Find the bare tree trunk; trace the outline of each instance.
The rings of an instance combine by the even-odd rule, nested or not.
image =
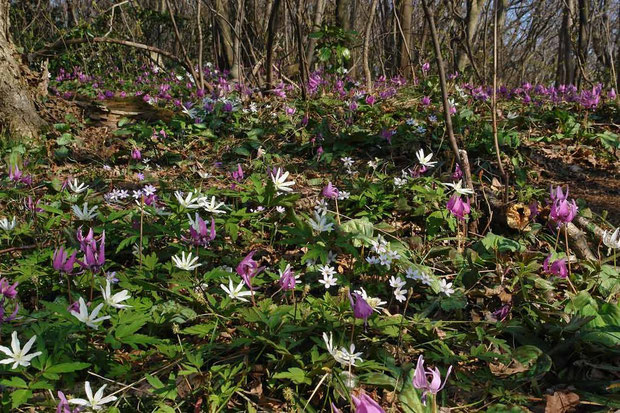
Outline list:
[[[267,34],[266,55],[266,88],[269,90],[273,88],[273,49],[277,28],[278,16],[278,12],[280,4],[280,0],[274,0],[273,3],[271,13],[269,18]]]
[[[378,0],[373,0],[370,12],[369,17],[366,23],[364,40],[363,57],[363,63],[366,79],[366,88],[368,93],[372,93],[373,86],[372,81],[372,75],[370,70],[369,61],[369,56],[370,42],[371,32],[375,14],[378,4]]]
[[[465,68],[467,62],[468,50],[472,48],[472,42],[476,33],[478,26],[480,15],[483,9],[484,4],[486,0],[467,0],[467,6],[466,23],[464,45],[459,50],[457,57],[457,69],[462,72]]]
[[[312,31],[319,29],[322,23],[326,0],[317,0],[315,4],[315,10]],[[307,65],[309,70],[312,70],[312,66],[314,58],[314,51],[317,43],[317,39],[310,37],[306,54]]]
[[[572,17],[574,13],[575,5],[574,0],[564,0],[563,16],[559,34],[558,47],[558,62],[556,78],[556,84],[573,84],[573,68],[571,54],[571,34],[573,23]]]
[[[577,87],[581,87],[581,81],[587,76],[583,71],[585,70],[587,57],[587,50],[589,41],[588,37],[589,15],[589,0],[579,0],[579,34],[576,55],[579,63],[575,69],[574,77]]]
[[[232,69],[235,60],[234,49],[234,45],[231,30],[229,23],[230,22],[229,3],[228,1],[219,0],[215,0],[215,4],[216,14],[215,18],[218,26],[222,41],[223,50],[228,69]]]
[[[27,83],[25,76],[29,74],[29,69],[18,61],[17,53],[9,35],[9,0],[0,0],[0,128],[17,137],[33,137],[38,135],[45,123],[36,111],[34,103],[34,89]]]
[[[401,6],[400,21],[402,28],[402,35],[400,51],[400,72],[404,75],[406,75],[408,67],[412,64],[411,60],[409,43],[411,40],[412,27],[413,7],[412,0],[402,0]]]

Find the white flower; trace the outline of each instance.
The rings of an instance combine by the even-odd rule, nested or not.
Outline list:
[[[334,268],[332,266],[328,265],[318,265],[317,268],[321,273],[324,277],[326,277],[334,275],[336,272]]]
[[[109,396],[103,397],[103,393],[107,385],[104,385],[98,389],[94,396],[93,396],[91,387],[89,381],[85,381],[85,391],[87,399],[76,398],[68,400],[69,403],[87,407],[93,410],[101,410],[103,407],[103,405],[117,400],[117,396]]]
[[[383,310],[383,306],[388,303],[386,301],[382,301],[380,298],[368,296],[364,288],[360,288],[359,290],[355,290],[354,292],[360,295],[374,311],[380,313],[380,310]]]
[[[6,217],[1,219],[0,220],[0,228],[4,230],[5,231],[11,231],[16,227],[17,223],[16,217],[14,216],[10,222]]]
[[[74,214],[78,220],[87,221],[91,220],[97,216],[97,212],[98,206],[93,206],[90,210],[88,207],[88,203],[84,203],[81,210],[77,205],[72,205],[72,210]]]
[[[342,190],[338,192],[338,200],[345,200],[349,198],[350,196],[350,192],[349,192]]]
[[[417,126],[417,122],[416,120],[412,118],[408,118],[406,121],[406,124],[409,126]]]
[[[133,190],[132,193],[132,197],[136,200],[140,199],[143,195],[142,190],[140,189],[138,190]]]
[[[333,274],[327,274],[322,272],[323,276],[324,277],[317,282],[322,283],[325,289],[329,289],[330,287],[338,285],[338,281],[337,278],[335,278]]]
[[[515,112],[509,111],[506,117],[511,120],[516,119],[518,116],[519,115]]]
[[[245,302],[249,301],[243,297],[252,295],[252,291],[242,291],[244,286],[244,282],[242,281],[235,287],[231,278],[229,278],[229,284],[228,289],[224,284],[220,284],[220,287],[227,293],[230,298],[239,300]]]
[[[329,232],[333,231],[333,223],[328,222],[326,214],[319,215],[318,211],[314,211],[314,220],[309,217],[308,222],[314,231],[320,232]]]
[[[402,302],[406,300],[406,290],[402,290],[401,288],[396,288],[393,292],[396,300],[400,302]]]
[[[452,287],[453,283],[447,283],[446,279],[442,279],[439,281],[439,285],[440,293],[442,293],[449,297],[451,295],[455,292],[454,288]]]
[[[186,196],[181,191],[175,191],[174,194],[178,202],[182,207],[191,209],[195,209],[200,207],[199,203],[202,198],[195,196],[193,192],[188,193]]]
[[[433,154],[431,153],[425,156],[424,151],[425,150],[421,149],[417,152],[416,153],[416,157],[417,157],[420,164],[420,165],[428,167],[434,167],[437,163],[438,162],[432,161],[431,160]]]
[[[145,196],[149,196],[155,194],[155,193],[157,190],[154,186],[150,185],[145,185],[142,190]]]
[[[251,105],[250,103],[249,108],[250,112],[255,113],[258,111],[258,110],[256,102],[251,102]]]
[[[430,276],[427,274],[423,272],[413,268],[408,268],[406,271],[406,278],[422,281],[421,282],[426,285],[430,285],[432,280]]]
[[[21,348],[21,344],[17,336],[17,330],[12,332],[11,349],[4,346],[0,346],[0,351],[9,357],[0,361],[0,364],[9,364],[13,363],[12,370],[20,366],[27,367],[30,365],[30,361],[42,353],[38,352],[27,354],[30,350],[36,339],[36,334]]]
[[[374,169],[376,169],[378,167],[379,161],[376,157],[375,160],[368,161],[367,164],[370,167]]]
[[[350,168],[352,167],[354,162],[351,157],[342,157],[341,160],[346,168]]]
[[[422,134],[426,133],[426,128],[423,126],[421,125],[417,127],[416,131],[418,134]]]
[[[220,209],[224,204],[223,202],[217,203],[215,196],[212,196],[210,202],[207,197],[204,197],[200,199],[200,207],[204,208],[207,212],[214,214],[225,214],[225,211]]]
[[[192,119],[196,119],[198,116],[198,112],[197,108],[188,108],[183,105],[182,110],[182,112]]]
[[[407,179],[399,178],[400,177],[395,177],[393,181],[394,181],[394,185],[397,187],[401,187],[405,185],[407,183]]]
[[[110,318],[110,316],[105,316],[98,318],[96,318],[98,314],[102,308],[104,304],[101,303],[93,309],[92,313],[89,314],[86,304],[83,298],[79,297],[79,312],[71,311],[71,314],[77,318],[80,321],[84,323],[89,327],[94,329],[98,329],[100,323],[105,320]]]
[[[295,181],[286,181],[289,175],[289,172],[285,171],[278,167],[274,175],[272,173],[271,177],[273,184],[277,191],[287,192],[291,192],[292,190],[291,186],[295,185]]]
[[[351,344],[348,351],[344,346],[339,349],[333,347],[333,337],[331,331],[329,336],[325,333],[323,333],[323,338],[326,345],[328,351],[333,358],[344,367],[351,365],[351,366],[355,366],[357,361],[363,361],[361,357],[362,352],[355,352],[355,345]]]
[[[279,214],[284,214],[286,211],[285,207],[281,206],[276,206],[275,208],[276,212],[281,213]]]
[[[324,215],[327,213],[329,206],[325,198],[318,200],[317,203],[314,208],[319,214]]]
[[[372,265],[376,265],[380,263],[380,261],[379,257],[375,256],[367,256],[366,259],[367,262]]]
[[[199,256],[193,257],[192,258],[192,254],[193,253],[189,252],[186,257],[184,250],[180,258],[176,255],[172,257],[174,263],[177,268],[188,271],[192,271],[203,264],[197,263]]]
[[[77,179],[73,179],[68,181],[68,185],[71,191],[72,191],[77,194],[77,193],[81,193],[88,189],[89,186],[79,182]]]
[[[203,179],[207,179],[212,177],[211,173],[199,170],[198,169],[197,174]]]
[[[607,230],[603,232],[602,240],[605,246],[606,245],[608,248],[613,249],[620,249],[620,227],[613,232],[611,230],[607,231]]]
[[[456,183],[443,183],[443,185],[450,187],[458,194],[461,195],[469,195],[473,194],[473,190],[472,190],[468,188],[463,188],[462,185],[462,180],[461,180]]]
[[[120,292],[113,295],[111,293],[111,285],[109,280],[106,280],[106,286],[104,290],[103,286],[101,289],[103,298],[105,302],[110,306],[119,309],[130,307],[130,305],[122,304],[121,303],[126,300],[130,298],[130,294],[129,294],[128,290],[123,290]]]
[[[389,283],[392,288],[400,289],[406,285],[406,281],[403,280],[399,277],[397,277],[391,276]]]

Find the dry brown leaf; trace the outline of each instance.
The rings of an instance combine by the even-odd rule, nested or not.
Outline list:
[[[489,368],[493,375],[500,377],[508,377],[515,374],[524,372],[529,370],[524,365],[515,360],[509,365],[507,365],[500,363],[490,363]]]
[[[556,392],[552,395],[546,395],[546,402],[545,413],[566,413],[574,410],[575,407],[579,405],[579,396],[574,393],[568,393]]]
[[[522,231],[526,231],[530,229],[529,225],[531,212],[528,206],[521,203],[517,203],[510,206],[506,211],[507,223],[510,228],[516,229]]]

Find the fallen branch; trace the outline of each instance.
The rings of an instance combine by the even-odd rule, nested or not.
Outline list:
[[[68,46],[89,43],[104,43],[115,44],[156,53],[161,55],[177,63],[186,69],[187,72],[193,75],[195,74],[194,69],[186,62],[174,54],[158,48],[140,43],[119,39],[103,37],[93,37],[91,38],[83,38],[61,39],[41,49],[27,55],[28,61],[31,62],[35,59],[44,56],[48,56],[49,53],[56,50],[67,48]]]

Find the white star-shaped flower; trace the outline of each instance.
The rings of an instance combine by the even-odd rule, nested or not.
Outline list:
[[[253,292],[249,291],[242,291],[245,283],[242,281],[235,287],[231,278],[229,278],[229,283],[228,288],[225,284],[220,284],[220,287],[227,293],[230,298],[239,300],[245,302],[249,301],[243,297],[247,296],[251,296]]]
[[[106,280],[106,286],[104,290],[103,286],[101,289],[103,298],[105,302],[110,306],[119,309],[131,307],[130,305],[122,304],[121,303],[126,300],[130,298],[130,294],[129,294],[128,290],[123,290],[113,295],[111,293],[111,285],[109,280]]]
[[[71,191],[72,191],[77,194],[83,192],[87,190],[89,186],[79,182],[77,179],[73,179],[68,181],[68,185]]]
[[[98,389],[98,390],[93,396],[91,387],[89,381],[85,381],[85,391],[87,399],[76,398],[68,400],[69,403],[87,407],[93,410],[101,410],[103,407],[103,405],[117,400],[117,397],[113,396],[109,396],[103,397],[103,393],[107,385],[104,385]]]
[[[186,195],[179,191],[175,191],[174,194],[178,202],[182,207],[190,209],[195,209],[200,207],[200,201],[202,198],[196,195],[196,197],[193,192],[190,192]]]
[[[456,183],[443,183],[444,185],[452,188],[457,194],[462,195],[470,195],[474,193],[472,189],[462,187],[462,180],[460,180]]]
[[[423,149],[419,149],[421,150],[417,151],[416,156],[417,157],[420,164],[420,165],[428,167],[434,167],[437,163],[438,162],[432,161],[431,160],[433,154],[431,153],[425,156],[424,151]]]
[[[89,315],[88,309],[85,302],[83,298],[79,297],[79,312],[71,311],[71,314],[77,318],[80,321],[84,323],[89,327],[94,329],[98,329],[100,323],[105,320],[110,318],[110,316],[105,316],[98,318],[96,318],[102,308],[104,304],[102,303],[95,307]]]
[[[191,271],[197,268],[203,264],[197,263],[199,256],[193,257],[191,251],[186,255],[184,251],[183,251],[180,258],[176,255],[172,257],[172,261],[173,261],[176,267],[182,270]]]
[[[271,175],[271,179],[277,191],[286,192],[290,192],[294,189],[290,188],[295,185],[295,181],[286,181],[289,176],[289,171],[284,171],[280,168],[277,168],[274,174]]]
[[[11,349],[4,346],[0,346],[0,351],[9,357],[0,361],[0,364],[9,364],[13,363],[12,370],[20,366],[26,367],[30,365],[30,361],[42,353],[38,352],[27,354],[36,340],[36,334],[22,347],[17,335],[17,330],[12,332]]]
[[[209,201],[207,197],[205,197],[201,198],[200,203],[200,207],[204,208],[207,212],[214,214],[225,214],[225,211],[221,209],[224,205],[223,201],[218,203],[213,195]]]
[[[1,219],[0,220],[0,228],[4,230],[5,231],[11,231],[16,227],[17,223],[16,217],[15,216],[9,221],[6,217]]]
[[[321,215],[316,211],[314,211],[314,219],[310,218],[309,217],[308,222],[314,231],[320,232],[329,232],[333,231],[334,224],[329,222],[326,215]]]

